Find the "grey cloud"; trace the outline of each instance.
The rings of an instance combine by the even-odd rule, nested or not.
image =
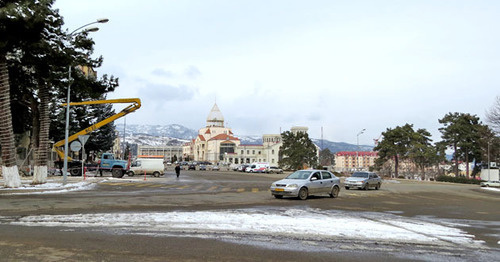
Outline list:
[[[202,75],[201,74],[201,73],[197,67],[193,66],[189,66],[185,71],[186,76],[191,79],[195,79]]]
[[[148,84],[142,94],[149,99],[153,101],[184,101],[192,99],[197,91],[197,89],[182,85],[177,86],[169,85]]]
[[[174,77],[176,75],[173,72],[164,70],[165,69],[158,68],[152,71],[152,73],[153,75],[165,77],[170,78]]]

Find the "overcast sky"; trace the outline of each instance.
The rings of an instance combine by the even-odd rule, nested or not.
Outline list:
[[[216,101],[228,125],[236,135],[257,135],[278,133],[294,126],[308,126],[310,137],[321,138],[321,126],[326,140],[354,143],[360,130],[367,129],[359,138],[360,144],[373,145],[373,140],[389,127],[414,124],[415,128],[425,128],[431,132],[434,140],[440,140],[438,119],[450,111],[476,114],[485,122],[485,111],[493,105],[496,96],[500,94],[500,28],[500,1],[357,1],[223,0],[219,1],[201,0],[147,0],[141,1],[89,0],[83,1],[57,0],[56,5],[70,30],[103,17],[111,19],[108,23],[99,25],[100,31],[91,34],[96,43],[95,54],[104,56],[104,66],[98,69],[99,75],[106,73],[120,78],[120,86],[109,98],[139,97],[143,107],[126,118],[127,124],[180,124],[193,129],[204,127],[208,113]]]

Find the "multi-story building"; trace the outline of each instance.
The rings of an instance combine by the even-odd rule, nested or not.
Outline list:
[[[199,129],[198,136],[194,139],[183,146],[183,159],[187,159],[197,161],[207,161],[217,163],[223,161],[225,155],[235,153],[236,147],[240,145],[240,141],[237,137],[233,136],[231,129],[224,126],[224,118],[217,105],[215,103],[207,118],[207,122],[206,127]]]
[[[257,162],[267,162],[274,166],[278,166],[279,156],[279,149],[282,143],[280,134],[267,134],[263,135],[263,143],[258,145],[253,145],[241,144],[241,142],[233,133],[230,128],[224,126],[224,117],[215,103],[207,118],[207,122],[206,127],[200,129],[196,138],[187,143],[183,147],[183,158],[198,161],[208,161],[213,163],[217,163],[221,162],[231,164],[237,164]],[[304,127],[299,130],[304,132]]]
[[[378,156],[377,152],[369,151],[342,151],[335,154],[335,171],[340,172],[351,172],[359,170],[363,170],[367,171],[369,168],[375,164],[375,160]]]
[[[180,159],[180,158],[183,154],[183,150],[182,146],[169,146],[165,145],[159,146],[139,145],[137,149],[138,150],[137,155],[140,156],[162,156],[167,162],[172,160],[175,156],[176,159]]]

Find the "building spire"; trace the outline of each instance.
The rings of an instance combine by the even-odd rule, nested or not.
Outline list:
[[[215,126],[216,127],[224,127],[224,118],[221,112],[216,103],[215,103],[210,112],[207,118],[207,127]]]

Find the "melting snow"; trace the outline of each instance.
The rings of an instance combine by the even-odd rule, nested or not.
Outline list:
[[[474,236],[456,227],[460,225],[447,222],[431,221],[420,218],[409,218],[387,213],[366,213],[335,211],[328,211],[313,209],[302,210],[298,209],[268,209],[264,210],[246,209],[237,210],[209,211],[187,211],[140,213],[106,213],[90,214],[29,216],[18,218],[0,217],[0,220],[11,224],[29,226],[88,227],[107,227],[118,228],[134,232],[152,231],[162,233],[224,234],[262,235],[315,240],[325,239],[332,240],[347,239],[369,241],[386,241],[411,244],[454,245],[472,246],[481,247],[483,242],[474,240]]]

